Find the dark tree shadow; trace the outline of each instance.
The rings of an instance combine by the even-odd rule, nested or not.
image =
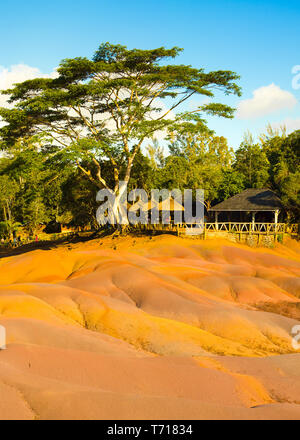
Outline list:
[[[129,236],[134,237],[149,236],[151,237],[166,234],[177,235],[177,233],[173,231],[153,230],[145,230],[131,229],[120,234],[116,228],[106,228],[98,231],[87,233],[75,233],[66,237],[60,237],[54,240],[48,240],[28,243],[14,248],[8,248],[4,247],[0,248],[0,259],[12,256],[16,256],[37,250],[52,250],[62,245],[81,243],[97,239],[101,239],[110,236],[113,238]]]
[[[92,232],[88,234],[82,235],[79,233],[75,233],[69,236],[65,237],[60,237],[54,240],[43,240],[36,242],[32,242],[15,247],[11,248],[4,247],[0,248],[0,258],[5,258],[7,257],[19,255],[36,250],[49,250],[54,249],[61,245],[74,244],[89,241],[99,237],[100,239],[103,235],[103,231],[99,232]]]

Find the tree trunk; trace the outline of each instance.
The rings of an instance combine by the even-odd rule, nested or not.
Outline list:
[[[7,218],[7,214],[6,210],[5,205],[3,206],[4,218],[4,219],[6,223],[8,219]]]
[[[11,216],[11,212],[10,208],[9,203],[10,202],[6,201],[7,209],[8,216],[8,220],[10,223],[12,219]]]

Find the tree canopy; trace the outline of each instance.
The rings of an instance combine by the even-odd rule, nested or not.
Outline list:
[[[182,108],[183,103],[194,95],[201,95],[213,99],[215,91],[240,95],[240,88],[235,81],[240,78],[236,73],[224,70],[209,72],[186,65],[166,64],[167,60],[178,56],[183,49],[176,47],[169,49],[162,47],[152,50],[128,49],[124,46],[105,43],[100,45],[93,58],[80,57],[63,60],[57,69],[58,77],[53,79],[41,78],[25,81],[4,92],[9,95],[9,101],[14,108],[0,108],[0,115],[7,124],[0,129],[0,136],[6,147],[21,139],[37,134],[42,134],[52,140],[55,145],[59,145],[66,158],[76,164],[86,177],[98,188],[110,186],[102,174],[102,162],[106,159],[110,161],[114,184],[114,190],[117,191],[120,178],[128,183],[134,160],[144,141],[159,131],[168,130],[179,132],[184,129],[198,131],[207,125],[202,115],[206,114],[232,118],[234,109],[222,103],[210,102],[188,111],[176,111]]]

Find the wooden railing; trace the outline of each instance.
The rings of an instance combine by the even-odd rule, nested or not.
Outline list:
[[[222,231],[231,233],[266,234],[277,234],[288,233],[294,235],[298,234],[298,224],[275,223],[257,223],[229,222],[219,223],[205,223],[205,230],[208,231],[217,232]]]
[[[289,225],[285,223],[259,223],[229,222],[219,222],[217,223],[206,223],[188,224],[184,223],[180,224],[174,224],[172,223],[167,225],[161,224],[156,224],[136,225],[137,229],[151,231],[174,232],[178,235],[201,235],[204,239],[208,233],[217,233],[222,232],[236,234],[248,234],[271,235],[277,235],[287,233],[291,235],[298,235],[298,224],[293,224]]]
[[[176,224],[172,223],[168,224],[156,224],[136,225],[137,229],[143,230],[162,231],[171,231],[179,233],[177,234],[198,235],[200,233],[206,234],[208,232],[223,232],[243,234],[262,234],[266,235],[287,233],[293,235],[297,235],[299,230],[299,224],[273,223],[256,223],[248,222],[250,223],[240,222],[221,222],[213,223],[204,223],[188,224],[184,223],[180,224]]]

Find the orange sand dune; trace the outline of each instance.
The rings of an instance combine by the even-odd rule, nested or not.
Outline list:
[[[300,350],[293,349],[291,331],[300,319],[300,245],[295,241],[269,249],[255,249],[221,240],[200,241],[164,235],[155,238],[111,237],[74,245],[61,246],[52,250],[37,250],[14,257],[0,259],[0,325],[5,326],[7,334],[7,350],[0,351],[0,419],[262,419],[300,419]]]

